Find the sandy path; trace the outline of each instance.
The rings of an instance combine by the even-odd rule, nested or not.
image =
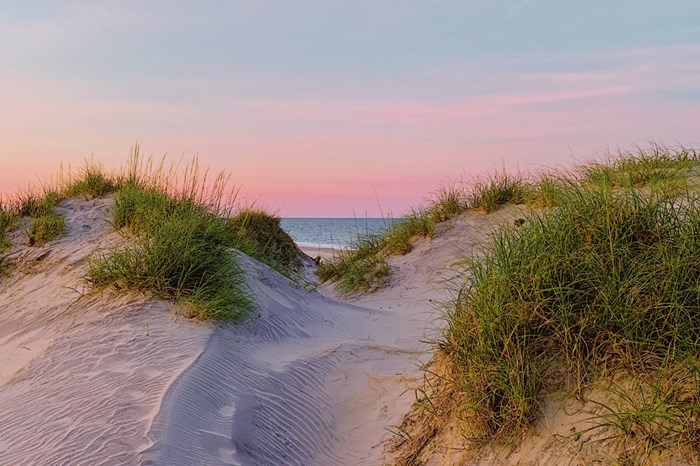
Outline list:
[[[484,240],[492,224],[511,219],[518,209],[507,209],[489,216],[471,212],[444,226],[434,239],[419,241],[409,255],[390,259],[395,269],[389,286],[377,293],[339,300],[331,287],[322,287],[321,293],[298,287],[266,266],[240,255],[258,311],[246,320],[219,327],[173,319],[171,306],[161,301],[125,296],[79,294],[88,256],[122,239],[107,224],[111,199],[89,201],[74,199],[63,202],[60,209],[67,219],[66,236],[39,248],[28,247],[22,233],[16,233],[12,252],[19,262],[16,272],[0,282],[0,464],[87,464],[161,464],[346,465],[383,464],[382,446],[415,399],[413,390],[421,384],[420,364],[430,358],[428,341],[441,326],[438,303],[448,298],[464,279],[460,259],[469,256]]]
[[[441,327],[439,302],[448,298],[464,279],[462,261],[484,241],[493,224],[512,219],[519,211],[515,207],[490,216],[470,212],[448,224],[434,240],[421,240],[410,254],[392,259],[396,269],[390,286],[377,293],[338,301],[329,286],[321,290],[325,295],[293,287],[285,278],[252,260],[244,260],[250,283],[261,311],[251,320],[217,329],[199,358],[176,380],[166,395],[150,434],[154,446],[141,456],[145,464],[199,464],[312,465],[382,464],[383,442],[391,436],[390,427],[399,424],[415,399],[413,391],[422,381],[419,364],[428,360],[430,345],[425,342]]]

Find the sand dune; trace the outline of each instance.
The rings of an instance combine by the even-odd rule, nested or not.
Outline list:
[[[105,220],[111,199],[90,201],[70,200],[61,204],[60,212],[66,215],[67,231],[63,238],[39,248],[27,248],[23,233],[16,234],[12,253],[18,258],[17,271],[0,282],[0,393],[0,465],[97,464],[126,464],[138,462],[138,450],[143,448],[147,432],[165,391],[173,379],[201,352],[212,330],[207,326],[199,326],[184,319],[174,322],[171,306],[163,302],[123,296],[80,296],[80,280],[85,270],[85,257],[117,240]]]
[[[409,255],[392,259],[397,269],[391,286],[374,294],[350,298],[351,304],[295,287],[285,278],[250,259],[244,258],[250,285],[261,309],[254,318],[217,329],[200,357],[182,375],[169,390],[150,434],[155,445],[144,454],[146,464],[215,464],[304,465],[383,464],[383,442],[391,436],[392,427],[399,424],[415,398],[413,390],[421,384],[420,363],[428,361],[430,345],[424,343],[439,326],[440,310],[438,304],[462,281],[461,257],[482,242],[493,223],[513,216],[512,210],[488,217],[474,212],[454,221],[456,225],[444,225],[445,232],[437,239],[420,241]],[[322,287],[321,292],[334,297],[333,287]]]
[[[20,235],[15,238],[14,254],[21,256],[17,272],[0,282],[0,353],[4,359],[0,375],[0,464],[225,464],[288,465],[383,464],[383,445],[415,399],[413,390],[421,384],[420,364],[430,359],[428,341],[441,326],[439,301],[449,298],[463,278],[461,258],[478,248],[493,224],[517,215],[517,207],[489,216],[471,212],[452,221],[432,240],[420,240],[409,255],[390,259],[396,270],[388,287],[374,294],[339,299],[331,286],[320,287],[321,294],[298,286],[253,259],[239,255],[258,308],[251,317],[224,326],[202,325],[173,317],[170,304],[135,296],[93,295],[80,297],[80,279],[85,269],[85,258],[120,239],[104,221],[111,199],[93,201],[69,200],[60,205],[69,227],[66,236],[41,248],[26,248]]]

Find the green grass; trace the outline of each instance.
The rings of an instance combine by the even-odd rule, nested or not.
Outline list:
[[[588,420],[592,426],[578,433],[579,436],[591,432],[601,434],[595,441],[604,442],[612,440],[622,441],[624,449],[621,456],[633,459],[647,460],[655,450],[667,450],[682,445],[697,446],[697,421],[700,417],[700,393],[697,389],[697,379],[700,374],[697,362],[688,360],[671,368],[663,368],[650,375],[620,382],[613,381],[599,391],[606,394],[604,401],[592,401],[595,408]]]
[[[226,192],[227,178],[223,173],[210,181],[207,172],[201,172],[196,157],[188,166],[166,165],[164,160],[157,164],[140,156],[136,145],[124,173],[111,173],[89,163],[75,175],[61,176],[51,189],[45,188],[42,194],[30,193],[19,196],[11,203],[0,205],[0,253],[8,244],[5,234],[15,227],[22,216],[32,217],[32,223],[27,232],[31,244],[41,244],[58,236],[65,229],[65,219],[56,213],[57,204],[68,197],[83,196],[88,199],[116,193],[112,225],[125,234],[125,245],[105,252],[91,259],[85,281],[95,288],[105,287],[149,293],[178,302],[178,309],[191,317],[203,320],[229,320],[245,314],[252,306],[243,275],[231,248],[237,248],[293,278],[298,277],[301,265],[301,254],[291,239],[280,227],[280,219],[258,210],[234,210],[236,191]],[[7,264],[5,257],[0,255],[0,269]]]
[[[280,218],[259,210],[244,209],[227,219],[226,224],[228,236],[227,244],[260,261],[270,266],[281,273],[291,278],[296,278],[301,266],[301,255],[292,238],[282,229]]]
[[[184,192],[176,195],[148,186],[128,183],[117,193],[113,221],[116,228],[128,228],[133,234],[130,244],[98,258],[91,263],[87,275],[87,281],[94,286],[112,286],[118,289],[129,289],[155,293],[162,298],[175,300],[188,316],[203,320],[227,320],[242,316],[252,305],[245,288],[243,275],[229,248],[231,234],[226,222],[217,211],[212,211]]]
[[[16,210],[1,203],[0,204],[0,253],[1,253],[12,244],[7,234],[16,224],[19,216]]]
[[[700,167],[700,154],[691,149],[684,149],[674,150],[653,145],[651,149],[630,153],[620,154],[616,157],[609,157],[602,162],[597,162],[581,167],[580,172],[583,180],[593,183],[614,188],[637,188],[648,187],[654,189],[661,188],[673,194],[680,194],[684,189],[687,178]]]
[[[53,212],[48,214],[39,216],[34,219],[29,230],[27,232],[30,245],[35,246],[41,245],[56,238],[62,234],[65,228],[65,218],[61,215]]]
[[[30,246],[39,246],[60,236],[63,232],[65,228],[65,221],[64,217],[56,212],[56,208],[58,204],[63,198],[61,191],[48,190],[44,194],[40,195],[30,193],[20,198],[17,203],[17,216],[28,216],[32,218],[31,225],[26,231]]]
[[[323,281],[335,281],[339,290],[345,293],[362,290],[375,290],[382,287],[386,282],[390,272],[387,257],[393,255],[404,255],[412,250],[413,241],[420,237],[433,237],[437,224],[448,221],[468,210],[479,210],[489,213],[509,203],[522,203],[534,195],[534,191],[521,176],[511,176],[498,171],[493,177],[485,179],[477,179],[469,192],[459,185],[445,186],[434,193],[419,207],[410,211],[408,215],[395,221],[380,235],[368,235],[361,237],[348,251],[344,251],[329,261],[323,261],[318,270],[318,276]]]
[[[440,348],[449,356],[459,376],[458,385],[468,401],[461,409],[485,439],[515,438],[541,417],[543,399],[548,393],[565,388],[577,390],[600,377],[622,371],[671,371],[700,357],[700,203],[692,192],[680,199],[664,190],[643,190],[584,179],[563,185],[556,199],[556,208],[532,213],[520,228],[505,227],[495,234],[486,257],[471,264],[472,280],[464,286],[448,317],[448,327]],[[682,437],[700,443],[700,433],[691,421],[680,426]],[[700,391],[698,377],[686,379],[694,391]],[[691,419],[690,405],[678,408]]]
[[[27,194],[19,199],[18,204],[18,212],[20,216],[28,216],[33,218],[37,218],[53,214],[57,205],[64,198],[56,191],[48,191],[40,195],[33,193]]]
[[[280,219],[264,212],[250,209],[234,210],[232,200],[224,198],[226,178],[222,173],[208,186],[205,173],[200,173],[196,158],[179,179],[176,169],[145,164],[135,155],[117,191],[112,222],[115,228],[129,233],[129,244],[92,260],[86,280],[95,287],[111,286],[120,289],[130,289],[153,293],[163,298],[176,301],[188,316],[203,320],[229,320],[243,315],[253,306],[242,273],[231,249],[236,248],[291,277],[298,275],[301,264],[301,255],[295,244],[280,226]]]
[[[51,187],[45,188],[39,192],[28,192],[18,195],[10,203],[0,205],[0,252],[11,244],[6,234],[18,225],[18,220],[22,217],[30,217],[32,221],[30,226],[26,232],[30,245],[40,245],[52,240],[61,235],[65,228],[65,220],[61,215],[56,213],[56,208],[61,201],[70,197],[81,196],[88,198],[100,197],[113,192],[123,183],[122,178],[103,170],[98,166],[89,163],[74,176],[63,177]]]
[[[536,176],[526,176],[521,173],[510,174],[503,170],[496,171],[489,176],[477,178],[467,187],[464,183],[443,187],[432,195],[420,206],[412,210],[403,218],[395,222],[380,236],[371,238],[360,238],[354,252],[343,253],[322,265],[318,276],[323,280],[331,280],[340,284],[340,289],[349,292],[364,289],[375,289],[387,280],[378,280],[378,271],[387,276],[390,272],[386,260],[388,256],[405,254],[411,251],[413,242],[418,237],[433,237],[437,224],[447,221],[467,211],[478,211],[489,214],[507,205],[523,204],[536,208],[548,208],[557,207],[563,199],[566,192],[581,186],[595,186],[610,190],[635,189],[667,196],[677,196],[698,184],[694,178],[700,174],[700,154],[691,149],[675,149],[653,146],[646,151],[624,152],[609,156],[605,161],[590,163],[577,168],[571,173],[543,173]],[[363,270],[369,274],[365,279],[359,278]]]
[[[63,197],[68,197],[83,196],[87,198],[94,198],[101,197],[116,192],[124,182],[122,177],[107,172],[96,165],[87,163],[79,172],[77,177],[71,178],[66,182],[62,189],[62,193]]]
[[[498,171],[486,179],[477,179],[472,188],[466,195],[467,199],[466,206],[469,208],[483,211],[487,213],[492,213],[509,204],[523,204],[535,196],[535,187],[521,175],[511,175],[503,171]]]
[[[336,280],[337,289],[343,293],[348,293],[359,290],[366,290],[371,291],[383,287],[389,275],[389,266],[386,260],[386,255],[382,250],[379,237],[365,236],[358,239],[353,249],[340,251],[334,259],[329,261],[322,261],[319,265],[317,272],[320,279],[324,281],[332,279]]]

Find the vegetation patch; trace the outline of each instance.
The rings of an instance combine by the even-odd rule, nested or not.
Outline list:
[[[12,208],[0,203],[0,253],[2,253],[11,243],[7,235],[11,229],[15,226],[19,216],[15,209]]]
[[[687,188],[682,197],[661,185],[634,185],[602,182],[587,176],[557,183],[556,208],[531,212],[523,225],[504,227],[495,234],[485,257],[471,262],[471,280],[463,287],[448,316],[448,327],[439,349],[451,359],[460,396],[466,400],[460,411],[480,440],[515,439],[540,418],[545,395],[564,389],[580,395],[589,384],[603,377],[628,374],[643,383],[630,391],[612,393],[612,400],[598,416],[598,426],[620,431],[619,436],[642,439],[645,446],[700,445],[700,402],[700,286],[700,199]],[[610,178],[627,179],[634,170],[663,166],[663,170],[687,170],[698,159],[692,151],[665,152],[613,163]]]
[[[386,260],[386,256],[380,243],[383,237],[366,236],[359,239],[355,245],[354,249],[344,250],[338,253],[334,259],[329,261],[322,261],[319,265],[317,272],[321,280],[335,279],[338,290],[344,293],[348,293],[358,290],[374,290],[382,287],[389,276],[389,266]]]
[[[231,246],[277,270],[281,273],[291,278],[296,277],[302,264],[300,251],[290,236],[282,229],[280,218],[263,211],[250,209],[244,209],[226,220],[226,225],[229,238],[228,241]]]
[[[387,256],[405,254],[411,251],[413,241],[418,237],[433,237],[437,224],[451,219],[467,211],[494,212],[507,205],[523,204],[536,208],[546,208],[557,207],[565,198],[565,193],[583,187],[598,187],[611,190],[630,189],[674,197],[686,192],[697,177],[700,166],[700,156],[692,149],[670,149],[654,145],[650,150],[633,153],[621,153],[602,162],[595,162],[579,167],[569,174],[553,173],[543,173],[531,178],[520,173],[512,174],[500,170],[487,177],[477,178],[468,186],[464,183],[443,187],[435,193],[421,206],[413,210],[405,217],[396,221],[381,235],[374,237],[361,237],[353,247],[354,251],[344,252],[319,267],[319,277],[323,280],[330,280],[338,282],[342,291],[353,291],[363,289],[374,289],[386,280],[376,280],[375,271],[384,270]],[[358,279],[362,269],[370,274],[364,279]],[[376,260],[374,266],[369,263],[372,259]],[[344,274],[351,275],[345,279]]]
[[[110,286],[152,293],[163,298],[177,301],[181,310],[191,317],[206,320],[224,320],[238,317],[250,309],[252,303],[246,289],[243,276],[231,248],[236,248],[293,278],[298,276],[302,255],[292,240],[280,227],[280,219],[264,212],[250,209],[235,211],[235,191],[230,195],[224,190],[228,179],[223,173],[208,183],[207,173],[201,173],[196,159],[182,170],[177,166],[142,158],[136,145],[126,168],[122,174],[111,173],[89,163],[75,175],[62,176],[54,186],[40,194],[32,192],[18,196],[10,203],[0,204],[0,253],[10,244],[6,234],[17,226],[19,219],[24,216],[32,217],[32,222],[27,232],[31,244],[41,244],[58,236],[65,229],[65,219],[54,210],[59,202],[69,197],[83,196],[89,199],[116,193],[112,222],[115,228],[125,233],[126,245],[95,257],[90,263],[86,279],[94,287]],[[9,262],[0,254],[0,270]]]
[[[56,238],[63,233],[65,226],[65,218],[61,215],[53,212],[48,214],[40,216],[34,219],[30,228],[27,232],[30,245],[35,246],[43,244]]]
[[[163,298],[176,300],[189,316],[204,320],[225,320],[240,316],[251,306],[250,299],[245,292],[243,275],[228,247],[229,234],[226,223],[217,213],[182,191],[179,195],[170,194],[157,188],[132,182],[125,185],[117,194],[113,219],[115,227],[129,229],[133,234],[129,245],[105,255],[92,262],[87,275],[88,282],[95,286],[113,286],[119,289],[133,289],[155,293]]]
[[[62,190],[63,197],[85,196],[87,198],[95,198],[104,196],[117,191],[124,182],[123,177],[108,173],[99,167],[93,164],[87,164],[79,173],[77,177],[68,180]]]
[[[113,286],[119,289],[136,289],[177,301],[188,316],[203,320],[226,320],[240,317],[253,305],[246,289],[243,275],[232,253],[232,248],[238,249],[290,276],[297,273],[301,263],[300,253],[291,239],[281,228],[279,218],[251,209],[234,212],[231,202],[224,200],[225,176],[220,175],[209,189],[206,185],[206,174],[200,176],[196,160],[187,169],[182,179],[176,181],[171,170],[142,168],[137,157],[131,161],[128,175],[116,194],[113,221],[114,227],[130,233],[129,244],[102,256],[92,262],[87,275],[88,282],[95,286]]]

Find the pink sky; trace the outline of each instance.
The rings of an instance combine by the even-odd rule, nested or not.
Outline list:
[[[0,45],[0,56],[11,65],[0,70],[0,190],[6,194],[52,176],[61,164],[76,167],[89,157],[111,169],[125,163],[131,144],[140,141],[143,152],[159,157],[166,153],[173,160],[198,154],[202,164],[227,171],[244,198],[288,216],[355,216],[400,215],[441,184],[486,173],[502,166],[512,170],[573,165],[574,161],[597,157],[608,149],[631,148],[651,142],[691,146],[700,144],[700,44],[686,41],[680,22],[677,43],[655,43],[655,37],[641,37],[633,44],[611,35],[609,44],[580,44],[552,36],[551,44],[536,42],[520,50],[518,44],[493,44],[493,51],[464,47],[451,51],[441,41],[439,27],[421,41],[402,30],[416,24],[429,29],[410,7],[392,14],[386,4],[382,21],[363,16],[348,21],[345,41],[326,49],[316,19],[306,16],[302,25],[250,6],[244,9],[257,21],[270,20],[302,42],[277,56],[269,41],[284,49],[289,36],[270,37],[218,22],[206,14],[192,24],[199,31],[222,28],[218,37],[187,36],[166,50],[160,40],[183,22],[185,17],[131,21],[123,18],[123,28],[99,29],[119,15],[85,7],[55,10],[40,18],[22,16],[4,21],[18,46]],[[523,17],[540,2],[510,8],[502,18],[496,11],[483,10],[481,20],[504,26]],[[231,49],[225,40],[239,41],[248,33],[249,48]],[[362,54],[355,47],[369,36],[376,42]],[[458,42],[461,29],[455,28],[449,39]],[[90,29],[75,18],[93,19]],[[533,32],[525,27],[522,40],[530,40]],[[326,67],[314,65],[314,58],[326,60]],[[426,44],[423,52],[415,44]]]

